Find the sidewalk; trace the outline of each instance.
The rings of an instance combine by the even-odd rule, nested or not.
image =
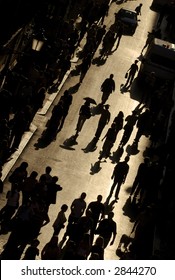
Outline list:
[[[29,131],[25,132],[23,136],[20,144],[18,150],[14,153],[12,155],[4,165],[3,164],[2,176],[1,178],[3,182],[4,182],[10,172],[20,156],[27,145],[34,134],[36,132],[37,128],[33,123],[31,123]],[[74,55],[71,61],[72,63],[71,69],[67,71],[63,78],[63,79],[56,92],[51,94],[48,94],[48,99],[47,96],[44,105],[37,113],[38,114],[43,116],[46,115],[49,109],[58,95],[61,89],[69,76],[70,72],[74,69],[76,61],[77,63],[79,59],[77,55],[81,48],[82,47],[78,47],[76,50]]]

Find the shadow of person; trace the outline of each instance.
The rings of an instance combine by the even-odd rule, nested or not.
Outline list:
[[[120,159],[124,151],[124,150],[123,146],[119,146],[117,150],[114,152],[113,151],[113,155],[109,157],[111,159],[112,163],[116,163],[119,162]]]
[[[130,93],[130,94],[131,99],[138,101],[140,103],[142,103],[144,93],[142,85],[141,87],[139,83],[139,78],[137,77],[135,78],[134,79],[132,83],[129,87],[128,90]]]
[[[100,165],[101,161],[99,159],[98,161],[93,164],[95,165],[91,164],[90,174],[93,175],[99,172],[102,168]]]
[[[109,195],[104,203],[105,208],[104,213],[106,215],[108,215],[108,213],[114,210],[115,206],[114,205],[116,202],[116,200],[113,200],[109,203],[111,196],[112,195]]]
[[[126,149],[126,152],[130,155],[135,155],[139,153],[138,147],[138,143],[134,142],[133,143],[132,145],[128,145]]]
[[[69,93],[72,94],[76,93],[78,90],[80,85],[79,81],[78,83],[68,89]]]
[[[120,87],[120,91],[122,94],[126,92],[129,92],[129,87],[124,85],[125,84],[121,84]]]
[[[76,66],[76,68],[71,71],[70,75],[73,76],[78,76],[81,70],[81,64],[80,64]]]
[[[71,150],[75,150],[75,149],[71,147],[78,144],[77,140],[76,142],[77,136],[76,135],[72,135],[70,138],[66,139],[63,143],[63,145],[60,145],[60,147],[66,149]]]
[[[92,116],[96,115],[100,115],[102,112],[104,108],[103,109],[103,105],[104,104],[100,103],[96,106],[91,107],[91,114]]]
[[[94,65],[101,66],[105,64],[106,60],[106,58],[101,58],[100,56],[98,57],[97,57],[92,60],[92,64]]]
[[[134,222],[138,214],[138,209],[135,204],[132,203],[130,195],[123,206],[122,211],[123,209],[123,215],[128,216],[130,218],[130,222]]]
[[[47,139],[41,135],[40,139],[39,137],[36,143],[34,144],[35,150],[43,149],[44,148],[48,146],[52,141],[51,139]]]
[[[84,153],[92,152],[96,150],[97,148],[96,144],[97,142],[96,138],[94,137],[91,141],[86,147],[87,148],[83,148],[81,149],[85,152]]]

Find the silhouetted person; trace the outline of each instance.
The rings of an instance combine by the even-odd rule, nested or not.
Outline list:
[[[114,242],[116,237],[117,231],[117,223],[113,220],[114,214],[113,212],[109,212],[108,215],[108,217],[101,220],[95,232],[95,234],[99,234],[98,235],[103,237],[104,239],[104,248],[106,248],[110,242],[110,246],[113,245]],[[112,241],[111,238],[112,236]],[[111,240],[111,242],[109,241]]]
[[[35,93],[33,97],[33,106],[32,104],[33,112],[33,117],[34,117],[37,111],[43,107],[43,104],[45,99],[46,93],[46,89],[43,87],[42,87],[38,90],[39,91]]]
[[[52,236],[50,241],[47,243],[46,244],[43,248],[41,252],[41,259],[44,260],[58,260],[60,257],[60,251],[61,253],[58,243],[58,236]]]
[[[137,113],[135,110],[132,113],[132,115],[128,115],[125,119],[126,123],[123,128],[124,130],[124,132],[122,138],[120,142],[120,146],[124,146],[128,141],[130,137],[133,130],[134,126],[135,125],[138,118]]]
[[[30,199],[36,184],[38,183],[38,182],[37,178],[38,174],[36,171],[32,171],[30,175],[26,178],[24,180],[21,185],[22,197],[22,204],[26,204],[29,200]]]
[[[99,120],[97,129],[95,133],[95,137],[96,141],[98,141],[105,126],[109,123],[111,114],[110,115],[109,109],[109,105],[107,104],[108,105],[104,105],[102,110],[101,115]]]
[[[103,141],[105,139],[104,143],[102,147],[102,150],[99,157],[97,158],[100,160],[104,157],[106,158],[110,156],[110,152],[116,140],[118,130],[117,132],[116,127],[114,123],[113,122],[111,126],[108,130],[106,134],[102,140]]]
[[[153,30],[152,32],[148,32],[147,38],[145,44],[142,49],[141,53],[142,53],[144,49],[148,47],[153,41],[155,37],[155,31]]]
[[[66,89],[60,100],[62,101],[62,110],[63,108],[62,116],[59,127],[58,131],[61,131],[62,127],[63,127],[64,123],[69,111],[69,109],[72,103],[72,98],[73,100],[72,94],[67,90]]]
[[[47,129],[44,131],[43,136],[44,140],[49,141],[55,138],[60,127],[61,121],[63,117],[63,104],[62,100],[60,100],[57,105],[55,105],[52,111],[52,115],[47,124]]]
[[[48,208],[49,209],[50,204],[56,204],[57,194],[57,192],[62,190],[62,188],[58,183],[57,185],[58,179],[58,177],[57,176],[53,176],[51,182],[47,184],[46,197],[46,205]]]
[[[152,248],[153,244],[152,244],[155,231],[156,217],[156,212],[154,208],[155,207],[148,206],[147,208],[140,213],[135,222],[134,225],[132,232],[135,232],[134,241],[133,239],[134,251],[137,259],[143,260],[152,258]]]
[[[71,236],[74,231],[75,226],[77,223],[79,219],[83,214],[86,208],[86,203],[85,199],[86,197],[86,193],[84,192],[82,193],[81,193],[80,197],[73,200],[73,201],[70,208],[71,208],[71,212],[68,219],[68,223],[65,234],[64,234],[63,238],[63,242],[65,241],[67,236]]]
[[[136,143],[140,142],[139,141],[141,136],[143,135],[147,135],[147,136],[149,135],[151,130],[152,120],[151,114],[149,110],[150,109],[146,109],[146,111],[142,113],[139,117],[137,121],[137,131],[134,141]]]
[[[115,42],[115,32],[113,32],[113,31],[109,29],[106,33],[103,38],[102,45],[102,49],[100,51],[100,59],[104,59],[107,58],[110,53]]]
[[[21,189],[21,185],[27,177],[28,173],[27,169],[28,167],[28,163],[26,162],[22,162],[19,166],[14,169],[12,173],[9,177],[9,179],[8,179],[11,184],[17,186],[19,190]]]
[[[138,60],[135,60],[135,61],[128,70],[128,72],[127,70],[128,76],[125,84],[124,87],[128,87],[128,89],[131,85],[135,76],[138,71],[138,68],[139,70],[137,63],[138,65]]]
[[[24,254],[23,260],[35,260],[37,255],[38,257],[39,255],[39,249],[37,248],[40,243],[41,242],[37,239],[34,239],[31,243],[31,244],[26,250]]]
[[[19,206],[19,200],[20,196],[19,191],[15,185],[12,185],[11,190],[7,192],[6,197],[6,203],[4,207],[0,210],[0,215],[1,229],[2,234],[4,230],[8,229],[10,221],[12,217],[16,211]]]
[[[98,236],[96,239],[94,244],[92,245],[91,250],[91,257],[90,255],[89,260],[92,259],[92,254],[98,254],[98,259],[100,260],[104,260],[104,238],[102,236]]]
[[[59,234],[62,228],[63,229],[65,226],[65,222],[66,224],[67,219],[65,215],[65,213],[68,209],[68,206],[65,204],[64,203],[61,207],[61,209],[58,214],[53,224],[53,227],[54,231],[53,235],[59,235]]]
[[[117,49],[119,45],[124,32],[124,27],[122,22],[118,22],[118,26],[117,31],[115,38],[115,39],[117,42],[115,49],[115,50],[112,51],[118,50]]]
[[[80,82],[81,84],[83,80],[89,68],[90,68],[92,56],[91,53],[89,53],[83,58],[81,66],[80,80]]]
[[[119,161],[121,162],[117,163],[114,169],[113,174],[112,173],[111,179],[113,179],[113,183],[111,187],[110,195],[112,195],[113,192],[116,186],[117,186],[115,193],[115,199],[117,200],[119,199],[118,195],[119,196],[120,189],[122,184],[124,184],[129,170],[128,160],[129,162],[129,156],[126,156],[124,161]]]
[[[138,194],[140,194],[140,200],[142,200],[144,192],[146,188],[149,181],[150,180],[151,180],[149,171],[150,167],[150,162],[149,158],[145,158],[143,162],[139,165],[136,176],[133,183],[130,195],[130,196],[134,195],[133,196],[134,201],[136,199]]]
[[[14,117],[12,121],[12,127],[10,139],[10,149],[12,153],[17,150],[19,146],[22,139],[22,137],[25,131],[27,131],[30,123],[30,119],[28,119],[26,115],[24,110],[17,112]]]
[[[102,195],[98,195],[97,198],[97,200],[95,201],[90,202],[88,206],[87,205],[87,210],[90,210],[91,212],[91,216],[93,220],[92,238],[92,242],[93,240],[93,236],[98,223],[104,216],[105,208],[104,203],[102,203]]]
[[[79,116],[76,128],[76,132],[75,136],[77,137],[79,134],[79,133],[81,130],[86,120],[90,118],[91,116],[90,106],[90,102],[89,101],[85,101],[85,102],[81,107],[79,112]]]
[[[104,35],[105,35],[106,31],[106,25],[101,26],[103,27],[99,26],[98,27],[96,35],[96,49],[98,47],[102,40]]]
[[[124,120],[123,122],[124,115],[122,111],[119,111],[118,115],[114,118],[113,123],[114,125],[115,123],[116,135],[117,135],[119,131],[123,128],[123,124]]]
[[[103,104],[106,102],[109,97],[110,94],[114,91],[115,91],[115,82],[113,78],[115,76],[112,74],[110,74],[110,77],[105,79],[101,86],[102,96],[102,100],[101,100]]]
[[[140,4],[135,8],[135,12],[137,13],[137,17],[139,14],[141,17],[141,9],[143,4],[142,3]]]

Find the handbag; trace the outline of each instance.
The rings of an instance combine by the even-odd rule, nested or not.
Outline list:
[[[126,72],[125,77],[126,79],[128,76],[128,72]]]

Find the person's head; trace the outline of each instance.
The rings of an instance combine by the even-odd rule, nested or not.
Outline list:
[[[107,104],[103,106],[105,107],[104,108],[107,110],[108,110],[110,106],[111,105]]]
[[[52,178],[52,182],[55,183],[58,181],[58,177],[57,176],[53,176]]]
[[[104,238],[102,236],[98,236],[96,240],[95,241],[95,245],[100,246],[98,247],[104,248]]]
[[[114,212],[110,211],[108,214],[108,219],[113,219],[114,215]]]
[[[36,179],[36,178],[38,175],[38,174],[36,171],[32,171],[30,175],[30,177]]]
[[[47,179],[45,175],[43,174],[42,174],[39,179],[40,184],[41,183],[45,183]]]
[[[133,63],[137,64],[138,62],[138,60],[134,60],[136,61]]]
[[[87,193],[83,192],[80,197],[83,201],[86,197],[86,194]]]
[[[20,166],[22,169],[26,169],[28,167],[28,163],[26,162],[22,162]]]
[[[102,195],[99,194],[97,197],[97,201],[100,202],[102,201]]]
[[[68,208],[68,205],[66,204],[64,204],[61,206],[61,210],[64,212],[66,212]]]
[[[50,166],[47,166],[45,170],[46,174],[50,174],[50,173],[52,169]]]
[[[114,75],[112,74],[110,74],[110,79],[113,79]]]
[[[118,116],[122,118],[124,117],[124,115],[122,111],[119,111]]]
[[[128,162],[130,158],[128,157],[130,156],[126,156],[125,158],[125,162]]]
[[[41,242],[37,239],[34,239],[31,243],[32,248],[33,247],[37,247],[40,243]]]

